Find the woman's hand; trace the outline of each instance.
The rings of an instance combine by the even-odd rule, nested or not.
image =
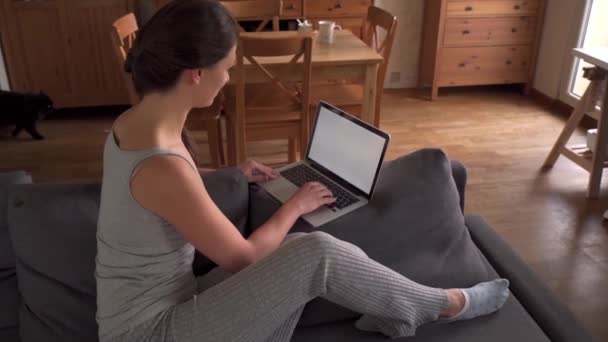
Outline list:
[[[249,183],[259,182],[271,180],[277,178],[279,175],[279,173],[271,168],[252,160],[248,160],[237,167],[243,172]]]
[[[330,190],[322,184],[317,182],[311,182],[303,185],[285,204],[294,207],[300,216],[313,211],[324,205],[335,203],[336,200]]]

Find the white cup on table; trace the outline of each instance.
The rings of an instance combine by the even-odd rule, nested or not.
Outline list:
[[[304,33],[307,32],[311,32],[313,31],[313,27],[312,23],[307,20],[306,20],[303,22],[299,20],[298,21],[298,32]]]
[[[335,31],[343,29],[333,21],[323,20],[325,21],[319,21],[319,42],[327,44],[333,44],[335,40]]]

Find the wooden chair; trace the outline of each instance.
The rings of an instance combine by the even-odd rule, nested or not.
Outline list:
[[[227,101],[230,105],[228,110],[229,144],[229,157],[231,165],[246,160],[246,141],[288,139],[289,145],[288,162],[296,161],[298,149],[302,157],[305,153],[309,136],[310,85],[312,54],[312,36],[301,34],[265,37],[242,32],[237,50],[237,60],[235,68],[235,85],[230,86],[228,94],[232,101]],[[274,75],[265,68],[259,58],[279,56],[290,58],[290,62],[282,70],[280,75]],[[261,83],[246,83],[247,75],[258,74]],[[287,76],[289,81],[280,80]]]
[[[396,17],[384,10],[374,6],[370,6],[368,11],[367,18],[364,28],[363,41],[369,46],[375,49],[384,59],[378,70],[377,85],[377,92],[375,104],[374,124],[377,128],[380,122],[380,118],[382,91],[390,56],[398,27],[398,21]],[[364,100],[364,88],[363,84],[338,83],[340,84],[326,84],[314,85],[311,97],[314,108],[321,99],[356,114],[360,114]],[[384,33],[384,39],[380,40],[379,28],[383,29]]]
[[[223,97],[221,93],[215,100],[211,107],[202,109],[193,109],[188,118],[188,127],[193,130],[203,130],[207,131],[212,166],[217,169],[225,163],[225,158],[222,144],[221,121],[221,116]],[[128,51],[133,47],[138,29],[136,18],[132,12],[114,21],[111,36],[117,60],[121,68],[125,63]],[[140,101],[140,97],[136,92],[131,78],[128,73],[123,72],[125,85],[127,89],[131,105],[135,105]]]
[[[261,20],[255,31],[261,31],[266,27],[268,23],[272,21],[273,31],[279,31],[279,21],[282,11],[282,0],[225,0],[220,2],[228,9],[238,22],[247,21],[254,21]],[[243,31],[245,30],[241,27]]]
[[[112,41],[117,58],[117,60],[122,69],[127,57],[128,52],[133,46],[135,41],[138,28],[136,19],[133,13],[130,13],[116,20],[112,25],[114,29],[111,34]],[[123,70],[122,74],[124,79],[124,83],[127,89],[130,103],[133,105],[139,102],[140,99],[135,90],[130,75]]]

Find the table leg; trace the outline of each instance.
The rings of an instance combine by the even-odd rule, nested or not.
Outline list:
[[[241,120],[237,119],[235,134],[236,132],[235,140],[236,154],[235,152],[236,157],[236,161],[237,165],[245,161],[247,157],[246,155],[245,130],[244,123],[241,118]]]
[[[588,197],[594,199],[598,197],[599,193],[605,158],[606,154],[608,141],[608,86],[605,91],[603,104],[598,125],[596,148],[593,158],[592,167],[588,188]]]
[[[237,164],[236,141],[236,137],[234,117],[230,116],[226,116],[226,123],[227,145],[227,166],[236,166]]]
[[[221,127],[220,120],[219,116],[217,117],[211,118],[204,120],[204,125],[207,132],[209,149],[210,153],[212,167],[216,169],[220,168],[224,163],[222,141]]]
[[[562,150],[576,129],[585,114],[585,112],[589,106],[590,99],[594,91],[595,86],[594,82],[591,82],[585,91],[582,98],[579,101],[569,118],[566,124],[545,161],[542,167],[548,168],[552,167],[561,153]]]
[[[246,157],[246,146],[245,142],[246,140],[245,117],[246,113],[245,98],[245,82],[244,84],[245,76],[244,69],[240,68],[242,72],[237,79],[238,84],[236,88],[236,107],[234,120],[235,126],[234,134],[235,133],[234,141],[235,139],[235,151],[236,163],[239,164],[245,161]]]
[[[375,120],[375,112],[376,92],[380,90],[377,89],[378,65],[376,64],[371,64],[366,66],[364,96],[364,101],[361,116],[362,120],[372,125],[374,124]]]

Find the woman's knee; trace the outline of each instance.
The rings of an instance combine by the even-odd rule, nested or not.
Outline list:
[[[324,232],[319,231],[315,231],[315,232],[304,234],[295,238],[294,241],[297,241],[297,245],[304,251],[313,251],[318,254],[325,254],[334,248],[338,240],[334,237]]]
[[[315,255],[324,257],[330,254],[335,254],[337,253],[343,255],[345,251],[347,251],[353,254],[361,256],[367,256],[365,252],[358,247],[348,242],[338,239],[327,233],[320,231],[315,231],[315,232],[298,235],[297,237],[293,237],[290,241],[300,241],[295,244],[295,249],[299,249],[303,253],[309,253],[312,251]]]
[[[295,233],[291,233],[287,234],[284,240],[283,239],[283,243],[286,243],[290,241],[298,239],[306,235],[307,235],[307,233],[301,232],[297,232]]]

